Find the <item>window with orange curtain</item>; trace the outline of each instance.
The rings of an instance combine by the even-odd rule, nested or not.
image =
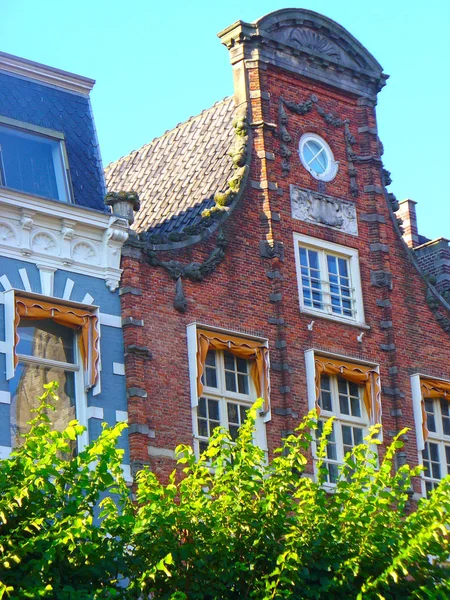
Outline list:
[[[33,418],[33,411],[38,405],[38,396],[42,394],[44,384],[56,381],[59,386],[57,393],[59,398],[56,411],[52,411],[48,414],[56,430],[63,430],[71,420],[82,417],[84,413],[85,396],[84,389],[94,384],[97,376],[98,344],[97,318],[91,311],[29,297],[17,295],[15,299],[15,332],[14,355],[15,370],[14,377],[10,380],[11,402],[11,442],[13,446],[21,445],[23,434],[29,430],[28,422]]]
[[[233,440],[237,437],[239,428],[245,420],[247,411],[258,397],[264,397],[264,407],[257,419],[254,440],[260,447],[267,448],[263,419],[269,410],[270,394],[268,367],[268,350],[264,343],[223,333],[219,333],[201,329],[196,329],[196,384],[197,402],[193,404],[194,442],[198,453],[206,449],[210,437],[215,428],[220,426],[228,430]]]
[[[428,495],[439,483],[441,479],[450,474],[450,383],[443,381],[428,379],[421,379],[423,431],[424,445],[421,453],[424,470],[423,477],[425,491]]]
[[[343,462],[345,455],[357,445],[362,444],[367,433],[369,424],[380,422],[381,418],[380,391],[379,374],[375,368],[351,363],[337,359],[315,356],[315,382],[316,404],[320,415],[319,424],[319,435],[322,431],[324,421],[334,416],[333,428],[328,443],[325,463],[328,483],[335,484],[339,476],[339,468]]]

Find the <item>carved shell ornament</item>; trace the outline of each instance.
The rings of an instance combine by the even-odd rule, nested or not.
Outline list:
[[[0,223],[0,241],[4,242],[14,237],[14,233],[11,227],[3,223]]]
[[[88,244],[84,242],[78,242],[74,247],[72,251],[72,256],[75,260],[83,262],[92,260],[96,254],[93,248]]]
[[[32,249],[43,252],[49,252],[57,246],[53,238],[49,235],[45,233],[39,233],[34,236],[32,244]]]
[[[312,30],[306,29],[294,29],[289,37],[289,40],[299,46],[307,48],[314,52],[318,52],[330,56],[336,60],[341,60],[341,54],[336,48],[328,39]]]

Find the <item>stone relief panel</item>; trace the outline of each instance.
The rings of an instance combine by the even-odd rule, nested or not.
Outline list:
[[[358,235],[356,208],[355,204],[352,202],[309,190],[304,189],[291,184],[290,189],[291,209],[292,217],[296,219],[310,223],[321,225],[342,231],[351,235]]]

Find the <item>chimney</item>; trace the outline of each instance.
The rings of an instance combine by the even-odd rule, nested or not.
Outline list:
[[[419,239],[417,223],[415,206],[417,203],[410,199],[406,199],[399,202],[399,208],[396,213],[396,216],[402,220],[403,238],[408,247],[412,248],[419,245]]]

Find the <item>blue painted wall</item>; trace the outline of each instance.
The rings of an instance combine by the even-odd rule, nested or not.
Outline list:
[[[101,392],[95,396],[92,389],[87,393],[87,405],[103,409],[104,421],[111,425],[116,424],[116,411],[127,411],[125,376],[114,374],[113,369],[113,362],[124,364],[123,337],[121,328],[101,324],[100,329],[101,374]],[[94,299],[91,305],[99,307],[100,312],[109,315],[113,315],[120,318],[120,300],[118,292],[109,292],[104,280],[63,270],[57,270],[55,274],[54,291],[54,299],[61,299],[67,279],[71,279],[74,283],[69,301],[81,302],[88,292]],[[0,256],[0,275],[6,275],[14,289],[23,290],[23,285],[18,269],[26,269],[32,292],[38,294],[42,292],[38,268],[32,263]],[[0,446],[10,446],[10,405],[0,403]],[[5,354],[0,353],[0,390],[9,391],[9,383],[6,379],[5,364]],[[101,432],[101,420],[92,418],[88,422],[88,429],[91,440]],[[125,465],[129,463],[129,456],[126,430],[120,439],[119,446],[125,451],[124,460]],[[0,304],[0,341],[5,340],[5,317],[3,308]],[[0,292],[4,288],[0,283]],[[41,392],[37,389],[36,394]]]

